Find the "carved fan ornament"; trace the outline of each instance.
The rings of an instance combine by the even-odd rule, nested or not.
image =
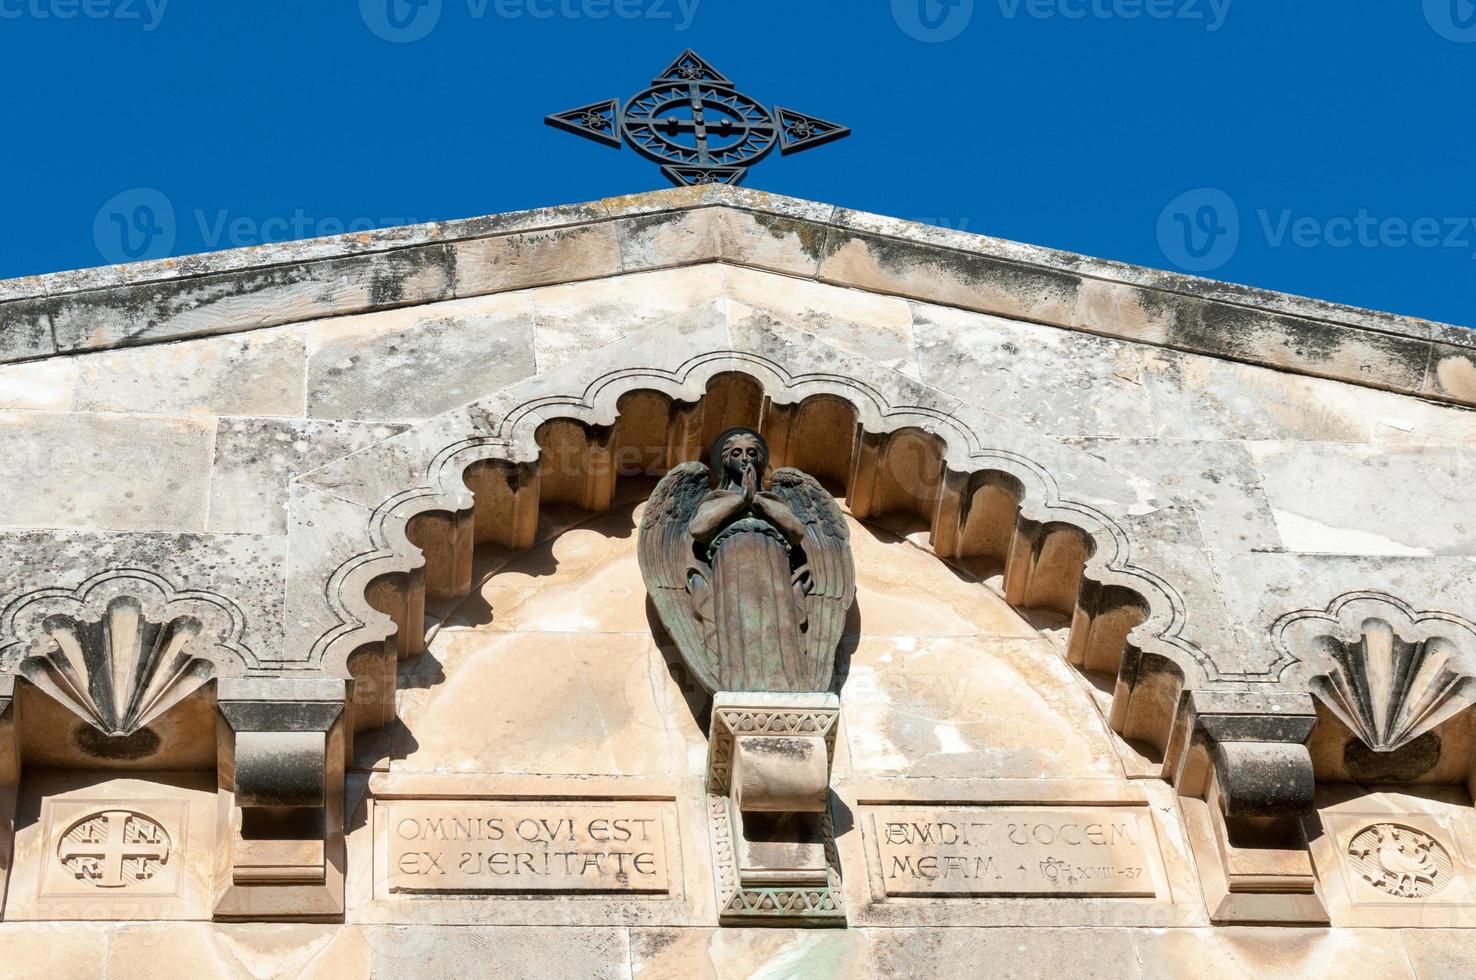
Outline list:
[[[137,599],[120,597],[110,602],[101,621],[85,622],[63,615],[48,617],[42,625],[55,642],[49,654],[24,660],[20,668],[27,678],[86,719],[102,733],[118,737],[132,734],[208,681],[214,673],[211,662],[191,655],[191,646],[201,632],[200,621],[184,616],[160,624],[147,620]]]
[[[201,592],[176,592],[166,581],[151,573],[131,569],[97,575],[74,591],[52,589],[30,594],[5,611],[6,662],[20,650],[16,669],[29,681],[105,735],[118,738],[136,733],[218,675],[222,664],[245,659],[247,651],[238,644],[243,625],[238,611],[221,597]]]
[[[1452,642],[1438,637],[1413,644],[1399,636],[1392,625],[1376,618],[1363,622],[1361,639],[1354,644],[1334,643],[1328,652],[1336,664],[1330,672],[1314,678],[1314,693],[1374,751],[1389,752],[1402,747],[1476,701],[1473,680],[1460,669],[1458,652]]]
[[[1417,612],[1393,597],[1361,592],[1337,599],[1327,611],[1302,611],[1283,618],[1272,631],[1287,649],[1310,648],[1318,653],[1309,682],[1312,692],[1369,747],[1376,752],[1394,752],[1476,703],[1476,677],[1472,676],[1471,650],[1476,633],[1464,620],[1446,614]]]

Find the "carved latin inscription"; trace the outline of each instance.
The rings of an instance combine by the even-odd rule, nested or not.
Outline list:
[[[375,817],[387,842],[385,853],[387,879],[391,892],[618,892],[665,893],[669,891],[666,839],[668,806],[656,803],[435,801],[431,802],[382,801]]]
[[[957,808],[879,806],[870,808],[869,828],[883,891],[890,896],[1058,895],[1063,896],[1155,896],[1154,879],[1148,857],[1154,832],[1143,808],[1049,808],[979,807]]]

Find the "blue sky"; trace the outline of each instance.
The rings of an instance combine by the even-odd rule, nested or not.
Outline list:
[[[543,126],[543,114],[639,90],[684,47],[694,47],[752,96],[852,125],[852,138],[784,159],[775,154],[750,173],[748,186],[1094,255],[1465,324],[1476,322],[1476,137],[1468,120],[1476,60],[1476,0],[858,0],[822,3],[715,0],[0,0],[0,70],[8,135],[0,155],[6,203],[0,277],[95,265],[123,257],[125,227],[135,252],[176,254],[340,231],[344,226],[425,221],[588,199],[666,186],[653,163]]]

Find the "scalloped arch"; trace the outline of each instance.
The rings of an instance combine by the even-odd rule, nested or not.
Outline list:
[[[692,356],[673,368],[639,367],[608,371],[559,391],[548,377],[532,392],[519,388],[426,423],[426,432],[406,434],[424,461],[421,480],[384,496],[369,514],[366,544],[334,565],[324,593],[337,623],[316,638],[309,657],[323,669],[354,677],[377,697],[377,710],[361,697],[360,729],[389,720],[384,687],[392,688],[392,661],[419,650],[400,625],[415,622],[429,594],[458,587],[450,565],[470,570],[470,556],[483,522],[469,473],[491,466],[513,487],[512,473],[522,468],[536,497],[541,432],[552,422],[572,421],[584,429],[596,451],[605,451],[621,422],[623,400],[640,393],[656,394],[678,415],[700,414],[709,393],[726,378],[743,378],[760,392],[764,425],[777,425],[820,397],[832,398],[850,409],[855,442],[848,500],[856,517],[874,516],[853,493],[864,466],[886,467],[887,442],[903,432],[919,433],[935,444],[939,478],[927,521],[935,553],[948,560],[968,559],[969,548],[992,534],[1006,598],[1019,607],[1053,609],[1071,622],[1068,656],[1081,670],[1116,675],[1111,723],[1119,733],[1163,747],[1179,691],[1218,675],[1212,662],[1183,635],[1186,602],[1167,577],[1139,563],[1123,520],[1145,499],[1143,484],[1099,461],[981,411],[950,404],[930,389],[870,364],[883,378],[868,378],[860,361],[845,372],[792,373],[776,360],[748,351],[722,350]],[[976,535],[964,525],[990,507],[970,505],[986,492],[996,495],[993,508],[1009,526]],[[1058,471],[1087,489],[1074,494],[1063,491]],[[1175,506],[1154,487],[1151,508]],[[668,445],[668,466],[680,461],[681,447]],[[1062,579],[1035,587],[1032,575]],[[1133,694],[1141,685],[1147,693],[1136,706]]]

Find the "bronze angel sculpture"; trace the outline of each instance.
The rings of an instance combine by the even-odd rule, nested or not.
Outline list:
[[[641,570],[661,620],[696,680],[708,691],[807,693],[829,691],[833,679],[835,654],[855,592],[855,577],[846,524],[835,499],[812,477],[794,468],[777,469],[763,490],[769,449],[760,435],[749,428],[733,428],[720,435],[711,452],[712,470],[698,461],[678,465],[662,479],[649,500],[640,526],[638,550]],[[716,471],[717,488],[711,488],[712,471]]]

